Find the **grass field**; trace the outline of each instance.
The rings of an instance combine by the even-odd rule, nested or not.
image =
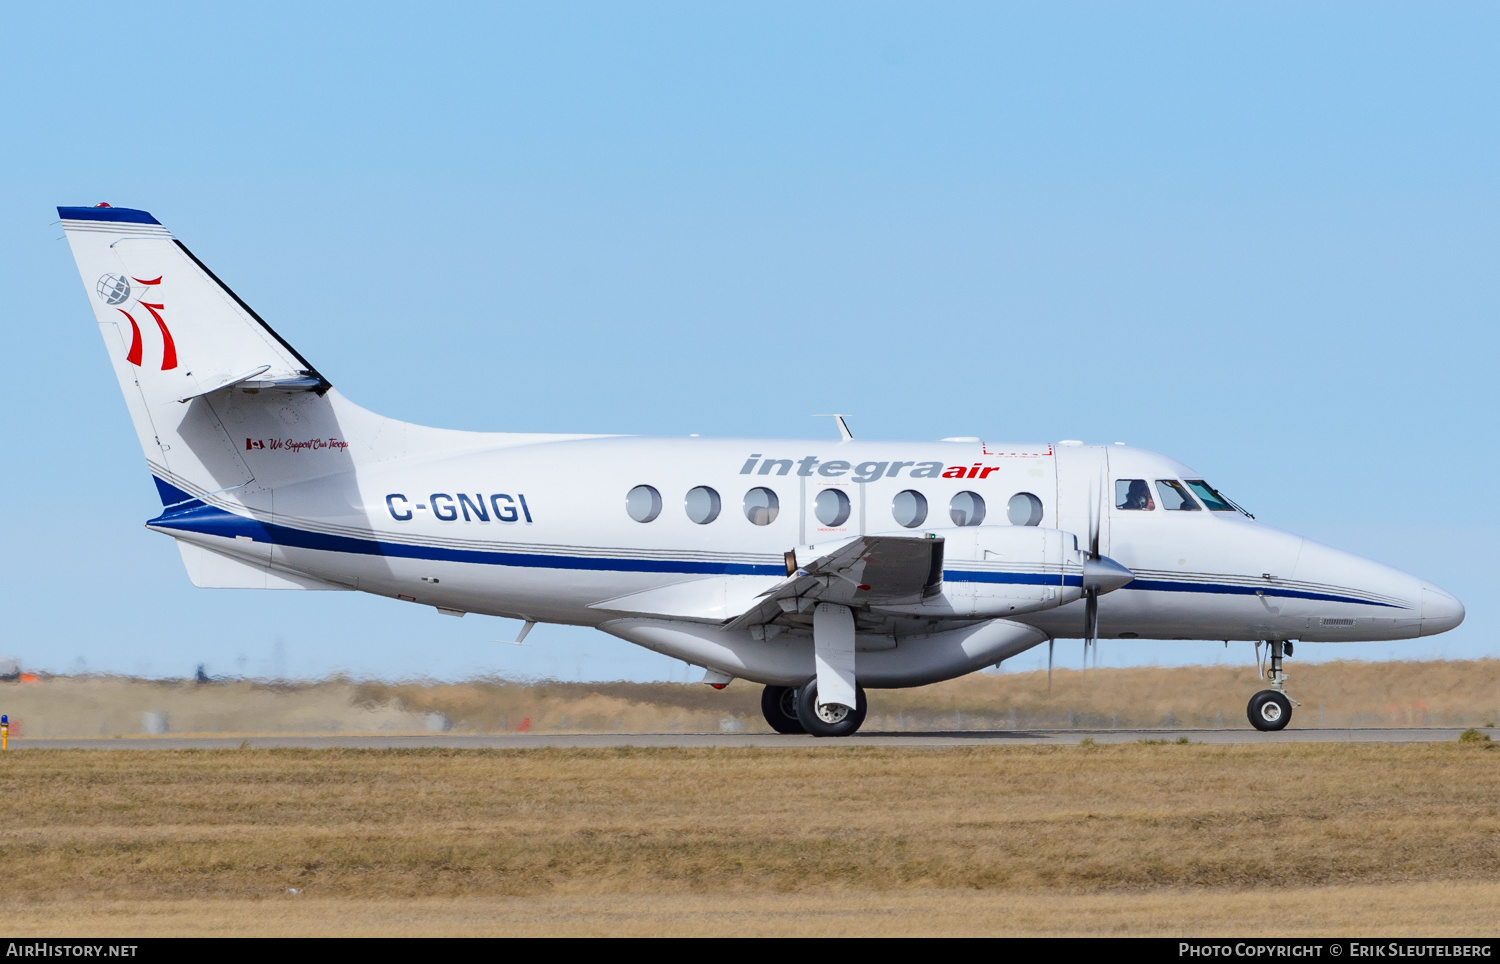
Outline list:
[[[7,883],[0,904],[13,934],[310,933],[960,934],[965,933],[1494,935],[1500,886],[1500,749],[1456,743],[1436,745],[1299,744],[1267,746],[1139,745],[921,750],[860,748],[694,750],[378,751],[33,751],[0,757],[0,867]]]
[[[519,682],[493,679],[449,683],[426,681],[391,683],[338,680],[287,683],[154,681],[105,677],[51,677],[34,684],[0,684],[0,710],[18,722],[13,737],[95,737],[143,733],[148,716],[174,733],[230,734],[415,732],[448,727],[460,732],[670,732],[767,731],[759,710],[760,686],[739,680],[720,692],[700,684]],[[916,689],[871,691],[867,730],[1247,726],[1244,707],[1251,694],[1264,687],[1251,663],[1241,666],[1146,667],[1056,671],[1050,692],[1043,672],[983,673]],[[1492,725],[1500,718],[1500,659],[1466,661],[1289,663],[1291,694],[1302,702],[1291,726]]]

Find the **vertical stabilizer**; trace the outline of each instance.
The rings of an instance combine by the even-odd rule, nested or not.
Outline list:
[[[213,404],[214,394],[233,390],[324,395],[330,384],[146,211],[100,206],[57,209],[143,450],[157,480],[164,504],[205,493],[241,489],[255,477],[223,426]]]

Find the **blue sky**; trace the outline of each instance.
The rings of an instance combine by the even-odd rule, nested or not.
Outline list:
[[[1416,572],[1461,596],[1470,613],[1463,628],[1437,639],[1364,647],[1304,646],[1297,658],[1500,655],[1489,588],[1497,581],[1493,359],[1500,256],[1500,9],[1485,4],[758,4],[296,5],[28,5],[9,9],[0,78],[0,253],[10,267],[7,331],[14,367],[0,383],[8,450],[0,491],[9,512],[0,570],[3,649],[40,668],[184,675],[202,661],[214,672],[463,676],[475,672],[591,678],[684,678],[682,665],[590,631],[540,626],[522,648],[494,644],[516,626],[347,594],[194,591],[169,540],[139,528],[158,505],[55,218],[55,205],[103,202],[150,209],[358,404],[405,420],[472,429],[817,437],[832,430],[811,413],[843,410],[861,437],[1121,440],[1166,452],[1192,465],[1264,520]],[[1104,642],[1103,663],[1249,660],[1250,646]]]

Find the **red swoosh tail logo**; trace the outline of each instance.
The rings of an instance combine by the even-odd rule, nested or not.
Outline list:
[[[158,325],[164,340],[163,351],[163,358],[161,370],[165,371],[173,369],[177,366],[177,356],[174,339],[159,312],[165,308],[163,304],[150,304],[143,301],[139,303],[149,311]]]
[[[123,309],[117,309],[130,321],[132,334],[131,345],[127,355],[127,361],[133,365],[140,367],[142,362],[142,339],[140,330],[134,318]]]

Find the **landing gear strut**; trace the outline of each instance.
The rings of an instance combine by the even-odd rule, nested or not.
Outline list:
[[[763,716],[775,732],[786,734],[801,734],[806,732],[798,718],[796,703],[797,691],[790,687],[767,685],[763,690],[761,705]]]
[[[1291,719],[1294,705],[1298,705],[1285,694],[1285,682],[1288,677],[1282,670],[1282,658],[1292,655],[1293,643],[1268,640],[1269,669],[1266,674],[1272,688],[1258,692],[1250,699],[1247,709],[1248,719],[1256,729],[1263,731],[1275,731],[1283,729]]]

